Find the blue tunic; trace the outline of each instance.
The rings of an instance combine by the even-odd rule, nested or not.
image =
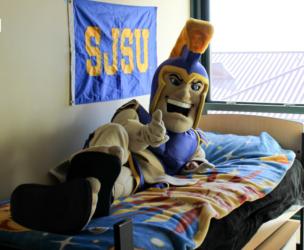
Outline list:
[[[170,138],[166,143],[161,145],[157,148],[149,147],[149,150],[153,152],[158,158],[162,163],[166,173],[170,175],[174,175],[179,173],[186,163],[191,159],[195,152],[199,143],[199,139],[197,135],[192,128],[184,133],[176,133],[169,131],[166,132]]]

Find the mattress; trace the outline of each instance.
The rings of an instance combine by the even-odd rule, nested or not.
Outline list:
[[[292,205],[295,204],[303,204],[304,194],[303,195],[304,175],[303,166],[299,160],[295,160],[292,166],[288,171],[278,186],[270,193],[263,198],[253,202],[247,202],[237,209],[233,211],[227,216],[220,220],[212,219],[207,235],[203,243],[199,248],[201,250],[228,250],[226,249],[233,250],[241,249],[250,239],[256,232],[263,223],[277,217]]]

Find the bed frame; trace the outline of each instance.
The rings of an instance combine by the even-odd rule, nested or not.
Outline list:
[[[267,132],[278,141],[283,148],[293,150],[296,154],[297,158],[304,164],[303,147],[304,138],[303,133],[303,124],[299,122],[275,118],[249,115],[227,114],[209,114],[203,116],[198,126],[204,131],[210,131],[228,134],[249,135],[258,135],[263,131]],[[132,223],[131,219],[117,223],[114,227],[115,249],[122,250],[133,250]],[[297,250],[304,250],[304,210],[303,206],[298,206],[290,208],[286,213],[293,214],[298,213],[300,216],[300,221],[301,225],[300,232],[300,244],[297,245]],[[254,240],[255,235],[250,241]],[[262,228],[267,222],[259,228]]]
[[[199,126],[203,131],[211,131],[223,133],[227,133],[243,135],[259,135],[263,131],[267,132],[278,141],[283,148],[289,149],[293,150],[296,154],[298,159],[303,163],[303,153],[302,155],[303,147],[303,124],[299,122],[275,118],[259,116],[248,115],[226,114],[210,114],[206,115],[203,115],[200,121]]]

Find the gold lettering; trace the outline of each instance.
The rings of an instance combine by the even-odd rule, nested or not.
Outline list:
[[[117,74],[116,73],[118,69],[117,63],[118,59],[118,51],[117,53],[118,46],[118,42],[119,34],[120,32],[118,28],[112,28],[112,37],[113,41],[112,46],[112,65],[109,65],[109,60],[108,53],[104,53],[104,67],[106,74],[111,75]]]
[[[141,59],[141,30],[139,29],[135,29],[135,33],[134,31],[136,42],[136,61],[138,70],[142,73],[147,71],[148,67],[148,48],[149,30],[147,29],[143,29],[142,31],[143,43],[143,47],[144,61],[142,64]]]
[[[101,33],[99,28],[98,27],[88,26],[85,33],[85,47],[87,52],[90,57],[95,57],[96,59],[96,64],[94,67],[91,59],[87,59],[86,62],[86,67],[87,73],[91,76],[100,76],[101,74],[101,53],[99,48],[101,37]],[[96,46],[91,45],[91,38],[95,39]]]
[[[128,57],[129,59],[129,63],[130,64],[126,63],[126,59],[124,58],[121,59],[121,63],[122,69],[125,74],[130,74],[132,73],[134,69],[133,52],[132,48],[133,47],[125,46],[125,42],[128,38],[129,44],[131,46],[132,46],[133,42],[133,34],[130,29],[126,28],[127,29],[123,29],[121,37],[121,42],[120,47],[122,55]]]

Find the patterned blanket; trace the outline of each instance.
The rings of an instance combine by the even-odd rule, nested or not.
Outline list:
[[[134,244],[137,249],[194,249],[202,243],[208,231],[211,218],[220,219],[244,203],[254,201],[263,197],[273,190],[281,180],[295,159],[295,154],[291,151],[282,149],[276,141],[268,134],[264,132],[259,136],[241,136],[224,134],[205,133],[208,140],[207,144],[203,146],[209,161],[216,165],[216,169],[209,169],[203,174],[199,175],[177,176],[181,178],[193,178],[199,181],[193,186],[180,187],[170,186],[164,189],[153,188],[124,199],[120,199],[115,201],[111,211],[111,216],[94,219],[79,235],[71,236],[59,235],[30,230],[22,227],[11,220],[9,214],[9,203],[0,204],[0,244],[28,249],[111,249],[114,244],[112,225],[126,218],[133,218],[133,234]]]

